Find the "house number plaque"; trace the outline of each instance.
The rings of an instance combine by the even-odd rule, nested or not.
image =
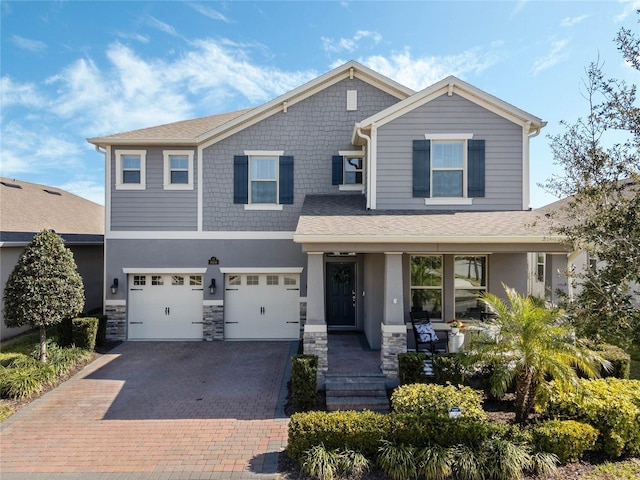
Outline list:
[[[217,265],[219,264],[219,260],[214,256],[215,257],[211,257],[208,262],[209,265]]]

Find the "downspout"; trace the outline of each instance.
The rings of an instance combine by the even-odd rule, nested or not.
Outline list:
[[[371,200],[370,202],[371,194],[371,181],[372,177],[371,172],[371,154],[369,146],[370,146],[371,138],[363,133],[361,127],[356,127],[356,133],[359,137],[364,139],[366,142],[367,173],[367,184],[366,207],[368,211],[371,207]]]
[[[108,212],[110,211],[110,195],[107,189],[108,189],[110,181],[110,170],[107,164],[107,149],[99,145],[95,145],[95,151],[104,156],[105,174],[105,201],[104,224],[103,249],[103,292],[102,296],[103,300],[103,307],[102,314],[106,315],[107,285],[107,257],[106,240],[108,225],[110,222],[110,216]]]

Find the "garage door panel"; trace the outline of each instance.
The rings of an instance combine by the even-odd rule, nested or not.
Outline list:
[[[164,340],[202,340],[203,325],[202,318],[202,277],[198,275],[131,275],[129,279],[129,339]]]
[[[269,274],[227,274],[225,280],[225,339],[251,340],[266,339],[297,339],[299,335],[299,298],[298,275]]]

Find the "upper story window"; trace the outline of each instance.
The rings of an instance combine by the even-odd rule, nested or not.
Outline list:
[[[145,189],[146,185],[146,151],[142,150],[115,150],[116,160],[116,189]]]
[[[163,151],[164,163],[164,189],[189,190],[193,189],[193,151]]]
[[[340,151],[338,156],[332,156],[332,185],[339,185],[339,190],[362,190],[364,179],[364,152],[360,151]]]
[[[425,134],[426,140],[413,140],[413,196],[425,198],[425,204],[444,205],[472,205],[472,198],[485,197],[485,141],[472,139],[473,134]]]
[[[282,151],[275,152],[271,151],[245,151],[244,155],[234,156],[234,204],[245,204],[245,210],[281,210],[283,204],[292,204],[294,184],[293,171],[293,156],[284,156]]]

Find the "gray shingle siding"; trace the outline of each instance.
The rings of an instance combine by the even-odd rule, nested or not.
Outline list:
[[[112,147],[111,170],[111,229],[115,231],[195,231],[197,227],[197,152],[193,149],[168,146],[163,148]],[[115,164],[116,150],[146,150],[146,190],[116,190],[115,185],[115,179],[118,174]],[[164,190],[164,163],[163,154],[164,150],[194,151],[194,190]]]
[[[442,206],[425,206],[423,198],[412,198],[412,141],[425,138],[425,133],[474,133],[474,139],[485,139],[486,169],[485,198],[474,198],[472,206],[456,206],[456,209],[483,210],[522,210],[522,127],[455,94],[450,97],[444,95],[403,115],[378,129],[377,178],[377,209],[442,209]]]
[[[331,172],[331,157],[341,150],[355,150],[351,143],[351,134],[355,123],[396,103],[398,99],[358,79],[346,79],[317,93],[311,97],[289,107],[287,113],[280,112],[248,128],[205,149],[203,153],[204,172],[203,183],[203,230],[211,231],[294,231],[305,195],[339,193],[338,186],[332,185]],[[282,211],[258,211],[244,210],[244,205],[233,203],[233,156],[241,154],[246,150],[275,150],[294,157],[294,204],[284,205]],[[346,90],[358,90],[358,111],[346,111]]]

